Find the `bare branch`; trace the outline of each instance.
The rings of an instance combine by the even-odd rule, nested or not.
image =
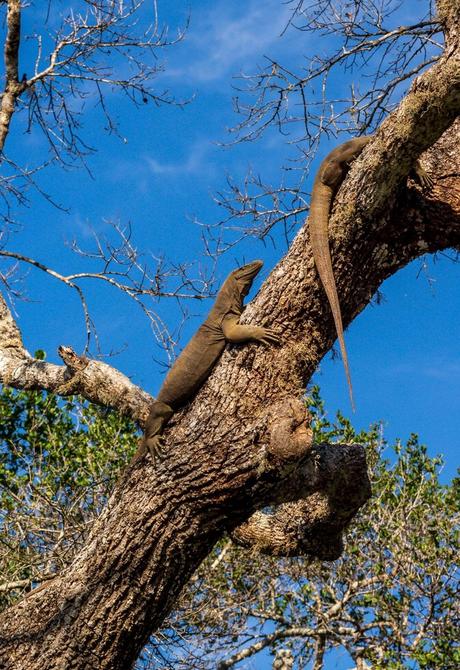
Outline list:
[[[62,283],[77,293],[82,309],[86,333],[86,353],[93,337],[97,341],[97,331],[89,311],[85,293],[82,287],[86,280],[99,282],[119,291],[135,302],[149,322],[156,341],[167,353],[171,363],[175,357],[176,339],[153,306],[160,298],[172,298],[179,301],[186,300],[202,300],[213,295],[214,279],[213,273],[215,268],[208,274],[199,266],[196,278],[191,275],[191,264],[167,263],[161,258],[152,257],[155,264],[151,269],[134,244],[129,226],[125,228],[117,223],[109,223],[111,229],[116,235],[115,241],[103,235],[93,235],[94,247],[90,249],[82,249],[75,240],[71,245],[72,250],[80,256],[84,257],[95,270],[64,274],[33,258],[20,253],[0,248],[0,257],[8,258],[33,267]]]
[[[45,583],[49,580],[54,578],[55,574],[43,574],[37,573],[33,578],[18,580],[4,583],[0,584],[0,593],[4,592],[13,591],[20,589],[22,590],[28,587],[32,587],[33,584],[41,583]]]
[[[317,635],[325,632],[320,629],[315,631],[308,627],[298,626],[295,626],[284,629],[280,629],[272,633],[265,635],[262,639],[234,654],[229,658],[218,663],[217,670],[225,670],[232,667],[241,661],[255,655],[263,649],[272,645],[275,641],[300,636],[305,637],[309,637],[313,635]]]
[[[274,226],[282,225],[285,238],[289,241],[299,222],[299,213],[306,210],[308,172],[323,137],[335,138],[345,132],[356,135],[372,132],[395,107],[412,80],[438,61],[444,45],[443,32],[445,26],[442,19],[431,12],[417,17],[411,25],[397,25],[397,3],[368,0],[339,1],[319,0],[312,2],[301,1],[292,3],[292,14],[285,31],[300,31],[326,37],[334,34],[334,39],[323,43],[333,46],[327,53],[317,49],[300,72],[294,67],[269,58],[266,66],[253,74],[241,74],[239,94],[235,99],[235,109],[242,119],[232,130],[236,142],[258,140],[264,133],[277,131],[285,136],[288,148],[280,184],[267,183],[263,176],[248,174],[243,184],[229,183],[229,192],[216,194],[216,200],[228,213],[219,224],[226,235],[224,249],[245,236],[270,237]],[[349,92],[338,93],[337,78],[342,78],[345,71],[350,82]],[[305,62],[304,54],[299,54],[297,62]]]
[[[19,82],[18,69],[21,17],[21,0],[8,0],[7,5],[7,32],[5,44],[4,58],[5,66],[5,88],[1,96],[0,117],[0,157],[3,152],[6,137],[8,133],[12,116],[15,110],[16,103],[20,95],[25,89],[25,83]]]
[[[118,90],[126,95],[135,105],[184,104],[175,100],[169,92],[154,89],[152,82],[164,68],[156,55],[162,49],[172,46],[182,39],[183,31],[179,30],[176,37],[169,38],[166,29],[159,26],[156,4],[141,0],[134,1],[86,0],[84,11],[76,12],[70,7],[63,16],[62,23],[55,28],[58,18],[53,15],[51,41],[51,48],[47,49],[48,41],[39,34],[27,36],[36,40],[37,47],[33,73],[25,73],[19,80],[18,63],[20,47],[20,27],[21,11],[28,11],[28,6],[21,7],[20,0],[8,0],[8,27],[5,54],[6,82],[0,109],[0,149],[2,153],[14,111],[24,116],[28,131],[36,127],[47,140],[53,161],[69,166],[77,162],[85,164],[86,157],[95,150],[85,142],[82,132],[81,116],[85,99],[94,93],[97,97],[109,132],[119,133],[104,95],[109,91]],[[23,202],[26,196],[23,192],[8,189],[2,178],[3,196],[13,195]],[[144,28],[139,16],[144,10],[152,13],[152,23]],[[42,11],[45,21],[47,10],[36,5],[35,12]],[[27,171],[30,180],[35,169],[20,167]],[[12,166],[17,162],[13,159],[9,159]]]
[[[145,3],[141,0],[132,3],[123,1],[115,3],[104,0],[90,0],[85,13],[68,13],[56,34],[46,67],[40,67],[46,59],[42,54],[42,45],[40,41],[35,66],[35,73],[27,79],[26,86],[33,93],[29,110],[29,123],[36,122],[45,134],[56,156],[60,160],[63,153],[76,157],[83,157],[89,149],[80,138],[78,132],[78,111],[74,112],[69,103],[72,98],[79,99],[85,97],[89,84],[94,84],[103,110],[109,121],[109,127],[113,130],[116,126],[108,111],[103,98],[103,87],[118,88],[136,104],[146,104],[149,100],[156,104],[173,102],[173,98],[166,92],[158,93],[151,88],[150,83],[162,69],[155,56],[157,50],[174,44],[183,37],[181,32],[176,39],[169,40],[165,30],[159,30],[156,12],[154,22],[143,33],[139,33],[138,13]],[[129,77],[118,77],[114,73],[116,68],[125,69],[123,62],[129,65]],[[53,122],[54,130],[49,127],[49,120]]]

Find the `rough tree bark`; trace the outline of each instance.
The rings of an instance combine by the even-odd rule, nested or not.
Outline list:
[[[328,303],[317,279],[305,226],[245,313],[245,321],[276,326],[283,337],[282,347],[266,349],[256,345],[227,349],[215,371],[189,407],[175,416],[167,433],[167,458],[155,469],[148,458],[122,477],[79,558],[60,576],[7,611],[0,620],[0,668],[42,670],[101,668],[114,670],[130,668],[150,633],[162,623],[184,584],[224,531],[229,531],[238,542],[277,554],[311,553],[327,559],[339,554],[341,530],[370,493],[362,449],[355,446],[313,445],[305,411],[300,399],[309,378],[336,338]],[[460,55],[459,46],[460,2],[439,2],[446,27],[447,47],[439,63],[418,78],[397,110],[390,115],[352,170],[338,197],[331,225],[333,261],[345,325],[363,309],[384,279],[421,254],[451,247],[460,249],[460,159],[458,153],[460,126],[455,120],[460,110]],[[415,184],[403,185],[415,158],[426,150],[422,161],[437,182],[432,192],[424,196]],[[126,410],[141,419],[148,399],[132,390],[136,399]],[[77,381],[90,393],[92,373],[84,361]],[[9,352],[5,336],[3,350],[20,365],[22,345],[13,345]],[[258,511],[269,504],[281,505],[271,520]],[[5,381],[21,387],[19,376],[10,375]],[[63,367],[57,376],[68,374]]]

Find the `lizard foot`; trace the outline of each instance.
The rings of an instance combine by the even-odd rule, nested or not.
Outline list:
[[[257,339],[264,344],[269,345],[276,344],[280,344],[281,340],[280,336],[271,328],[261,328],[262,333]]]
[[[433,187],[435,182],[431,176],[421,165],[417,160],[416,166],[415,164],[414,170],[416,177],[423,190],[431,190]]]
[[[153,463],[156,464],[160,462],[164,459],[165,455],[165,446],[164,437],[161,435],[155,435],[145,439],[145,445],[147,449],[151,456]]]

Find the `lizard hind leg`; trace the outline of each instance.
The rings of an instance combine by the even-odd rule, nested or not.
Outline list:
[[[161,459],[163,450],[163,440],[162,433],[166,424],[173,414],[173,409],[167,404],[161,401],[157,401],[152,404],[144,432],[143,442],[145,445],[145,451],[149,451],[154,462]]]
[[[138,449],[131,462],[131,466],[142,459],[147,452],[149,452],[154,463],[162,459],[164,446],[162,433],[166,424],[175,411],[166,403],[159,401],[155,401],[151,406],[145,427],[144,434],[140,441]]]

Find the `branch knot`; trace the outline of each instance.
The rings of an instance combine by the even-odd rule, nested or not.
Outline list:
[[[271,407],[268,420],[270,439],[268,453],[283,461],[292,460],[297,460],[308,452],[312,444],[312,432],[309,427],[310,416],[305,404],[296,398],[286,397]]]

